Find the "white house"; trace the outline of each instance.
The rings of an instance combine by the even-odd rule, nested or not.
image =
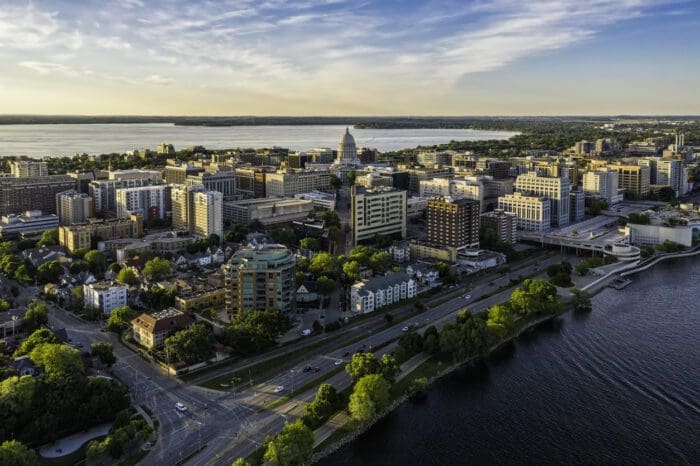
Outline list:
[[[353,311],[360,313],[368,313],[385,306],[393,304],[402,300],[409,299],[415,297],[417,293],[417,284],[409,275],[404,272],[395,272],[384,276],[377,277],[354,284],[351,289],[351,306]]]
[[[128,291],[128,286],[113,282],[100,282],[88,284],[83,286],[84,296],[84,306],[91,307],[100,310],[104,315],[108,315],[116,308],[127,305]]]
[[[406,266],[406,273],[418,282],[432,288],[439,279],[439,274],[438,270],[426,263],[418,262]]]

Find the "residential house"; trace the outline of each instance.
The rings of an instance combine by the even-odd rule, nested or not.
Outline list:
[[[133,336],[136,342],[149,349],[158,348],[162,347],[166,338],[177,331],[189,328],[193,324],[193,319],[184,313],[174,308],[170,308],[151,314],[142,314],[131,321]]]
[[[438,284],[439,276],[439,272],[435,267],[428,263],[419,261],[409,265],[406,268],[406,273],[419,283],[430,288]]]
[[[417,293],[417,283],[405,272],[394,272],[389,274],[360,282],[354,284],[351,289],[351,307],[355,312],[362,313],[369,313],[376,309],[396,303],[402,300],[409,299],[415,297]]]

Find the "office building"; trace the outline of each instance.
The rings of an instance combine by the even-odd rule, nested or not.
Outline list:
[[[117,217],[122,218],[126,218],[133,214],[140,214],[146,220],[164,220],[171,211],[171,187],[164,185],[157,185],[153,186],[146,186],[116,189],[116,205]]]
[[[205,172],[205,168],[200,166],[195,166],[189,163],[185,163],[183,164],[167,164],[163,172],[163,176],[166,184],[185,184],[188,176],[196,176],[200,173]]]
[[[72,252],[78,249],[94,249],[93,244],[93,239],[108,240],[126,238],[136,238],[143,235],[143,218],[138,215],[132,215],[127,219],[99,220],[95,219],[91,219],[88,223],[73,225],[60,226],[58,230],[59,244]]]
[[[454,199],[447,197],[429,199],[427,203],[426,225],[427,229],[427,241],[434,244],[450,246],[455,248],[478,247],[479,243],[479,222],[480,206],[478,201],[466,199]]]
[[[362,314],[370,313],[377,309],[397,303],[404,300],[414,298],[417,294],[417,282],[412,279],[406,272],[395,272],[382,276],[376,277],[354,284],[351,289],[351,307],[352,311]]]
[[[176,151],[173,145],[164,143],[157,146],[156,151],[157,155],[174,155]]]
[[[528,196],[516,191],[516,193],[500,197],[498,200],[498,209],[515,214],[517,219],[517,225],[519,229],[527,231],[545,232],[551,228],[551,204],[549,198],[542,196]],[[567,203],[570,201],[567,196]]]
[[[583,220],[585,216],[585,193],[581,190],[572,190],[570,193],[570,222],[577,222]]]
[[[272,198],[262,198],[260,199],[250,199],[238,201],[226,201],[223,205],[223,216],[224,220],[229,220],[234,224],[240,224],[247,225],[253,222],[258,221],[264,226],[283,224],[305,219],[311,215],[314,209],[314,201],[304,199]]]
[[[57,194],[56,199],[56,212],[61,225],[69,225],[86,222],[90,218],[94,217],[94,205],[92,197],[86,194],[77,192],[76,190],[69,190]]]
[[[98,310],[104,315],[108,315],[116,308],[127,305],[128,291],[128,286],[115,282],[99,282],[83,285],[83,291],[84,307]]]
[[[266,196],[271,197],[293,197],[297,194],[300,194],[312,191],[321,191],[328,192],[332,191],[331,183],[331,173],[327,171],[315,171],[307,170],[303,171],[287,170],[283,170],[273,173],[267,173],[265,179],[265,184]]]
[[[302,199],[311,200],[313,203],[313,207],[334,211],[336,206],[336,194],[318,191],[311,191],[311,192],[300,194],[293,196],[297,199]]]
[[[396,234],[404,238],[406,234],[406,223],[407,195],[406,191],[389,188],[365,189],[354,185],[351,190],[351,218],[353,233],[353,244],[357,245],[361,241],[371,239],[378,235],[382,236]]]
[[[612,164],[607,167],[618,172],[618,187],[624,191],[625,195],[633,199],[640,199],[648,196],[650,189],[650,170],[648,166],[624,164]]]
[[[148,186],[161,185],[163,184],[161,172],[152,170],[126,170],[110,171],[108,180],[98,180],[90,182],[88,189],[90,195],[93,199],[95,212],[116,212],[116,193],[117,189],[121,189]]]
[[[234,187],[236,196],[247,198],[258,198],[266,196],[266,175],[275,171],[273,167],[242,167],[235,169],[235,183]]]
[[[481,178],[485,177],[469,177],[466,179],[460,179],[438,178],[431,180],[425,180],[420,182],[420,197],[428,198],[431,197],[440,197],[449,196],[456,199],[469,199],[478,201],[482,212],[485,210],[485,202],[484,202],[486,190]]]
[[[588,171],[583,176],[583,190],[585,194],[590,197],[594,197],[605,200],[609,206],[615,205],[623,200],[623,194],[618,187],[619,174],[617,170],[611,170]]]
[[[546,197],[551,200],[550,215],[551,226],[563,227],[569,224],[570,188],[570,184],[568,178],[547,177],[539,176],[535,173],[527,173],[518,176],[515,183],[515,189],[525,194]]]
[[[517,241],[517,216],[513,213],[497,209],[496,210],[482,214],[481,217],[481,230],[490,229],[495,233],[497,239],[509,244],[515,244]]]
[[[4,215],[34,210],[40,210],[47,214],[56,213],[56,194],[75,188],[75,180],[69,176],[61,175],[50,175],[35,177],[0,177],[0,215]]]
[[[406,170],[409,176],[408,185],[408,191],[412,194],[420,194],[420,181],[431,180],[437,178],[451,178],[453,175],[452,167],[447,167],[437,167],[415,168],[410,168]]]
[[[511,162],[505,160],[491,159],[479,159],[476,164],[476,170],[485,175],[490,176],[494,179],[508,179],[510,176]]]
[[[334,160],[334,151],[330,148],[316,148],[306,151],[306,152],[310,162],[317,164],[331,164]]]
[[[677,197],[685,194],[684,172],[683,161],[672,159],[661,159],[657,161],[656,174],[656,183],[651,183],[671,187],[675,193]]]
[[[448,166],[452,165],[452,159],[453,153],[450,151],[419,151],[416,155],[416,162],[421,165],[428,167],[441,166],[447,165]]]
[[[291,251],[279,244],[267,244],[253,247],[245,247],[236,251],[225,267],[226,286],[227,290],[226,305],[227,310],[232,319],[242,312],[256,310],[271,310],[276,309],[289,316],[294,315],[296,308],[296,286],[295,282],[296,260]]]
[[[48,176],[48,163],[44,161],[32,160],[15,160],[10,162],[11,176],[20,178]]]
[[[26,234],[39,233],[49,229],[55,229],[59,224],[58,216],[54,214],[44,214],[40,211],[28,211],[21,214],[13,214],[3,215],[0,219],[0,236],[4,239],[17,237],[22,234]]]
[[[236,189],[235,185],[236,177],[236,172],[232,170],[224,170],[226,171],[206,172],[201,172],[195,175],[187,176],[185,184],[188,186],[201,185],[208,191],[217,191],[222,193],[224,200],[231,200],[235,198],[236,194]]]

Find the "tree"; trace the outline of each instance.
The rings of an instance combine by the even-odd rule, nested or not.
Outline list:
[[[251,466],[251,464],[249,462],[242,458],[238,458],[233,462],[231,466]]]
[[[33,362],[41,367],[50,379],[64,379],[83,374],[84,368],[79,351],[62,344],[50,343],[45,343],[37,346],[30,352],[30,357]]]
[[[159,286],[154,286],[149,289],[141,291],[140,300],[149,307],[157,310],[161,310],[174,305],[176,292],[175,288],[168,290]]]
[[[389,406],[390,398],[390,384],[380,374],[370,374],[359,379],[355,385],[353,392],[349,398],[348,408],[352,417],[359,422],[365,422],[373,418]]]
[[[70,264],[69,269],[69,273],[73,275],[78,274],[82,272],[90,270],[90,264],[83,260],[75,260]]]
[[[348,374],[355,380],[358,380],[366,375],[373,374],[380,374],[382,369],[381,364],[374,353],[368,353],[357,353],[353,354],[352,359],[346,364],[345,369]]]
[[[413,379],[409,385],[407,389],[407,395],[411,398],[417,397],[419,395],[423,394],[428,385],[428,379],[425,377],[418,377],[420,378]]]
[[[337,273],[337,262],[335,258],[331,255],[327,253],[323,252],[314,256],[310,261],[309,270],[317,276],[324,275],[330,277],[334,277]]]
[[[393,257],[389,253],[382,251],[373,254],[370,258],[370,266],[374,272],[379,273],[383,273],[391,267],[393,263]]]
[[[17,376],[10,377],[0,382],[0,395],[14,413],[22,413],[26,412],[30,409],[36,389],[36,379],[29,375]]]
[[[171,263],[166,259],[158,257],[150,260],[144,265],[143,274],[148,277],[152,279],[156,279],[165,276],[170,273],[171,267]]]
[[[136,285],[138,282],[138,277],[133,269],[127,267],[120,270],[117,276],[117,280],[121,283],[130,286]]]
[[[359,262],[352,260],[345,263],[342,268],[343,269],[343,273],[347,276],[350,281],[355,281],[359,280],[361,271]]]
[[[37,346],[44,343],[60,343],[59,339],[48,329],[42,328],[37,330],[36,330],[26,339],[22,342],[18,349],[14,353],[15,357],[28,354]]]
[[[514,328],[514,319],[511,311],[507,306],[501,305],[497,305],[490,308],[488,312],[488,316],[487,325],[490,330],[501,338],[508,334]]]
[[[211,357],[214,338],[211,330],[204,323],[196,323],[186,330],[182,330],[177,332],[165,340],[165,347],[170,356],[189,365],[202,361]]]
[[[71,255],[76,259],[83,259],[85,255],[89,250],[85,248],[78,248],[73,251]]]
[[[351,250],[348,255],[348,260],[357,262],[363,266],[369,266],[370,264],[371,258],[374,251],[371,247],[364,245],[358,245]]]
[[[404,362],[412,357],[422,351],[423,345],[423,340],[421,336],[415,332],[409,332],[404,334],[399,338],[397,349],[395,353],[399,362],[403,363]]]
[[[584,291],[575,288],[571,290],[573,297],[571,303],[575,311],[592,311],[592,305],[590,295]]]
[[[116,357],[114,354],[112,345],[108,343],[93,343],[91,346],[91,355],[99,358],[102,363],[110,367],[116,362]]]
[[[455,361],[458,359],[458,351],[460,347],[460,335],[457,329],[445,327],[442,331],[439,338],[439,343],[440,351],[447,353],[452,354]]]
[[[331,174],[330,179],[330,185],[333,189],[337,191],[338,190],[342,187],[342,181],[335,175]]]
[[[37,244],[37,246],[43,246],[58,245],[58,229],[49,229],[51,230],[46,230],[42,233],[41,238]]]
[[[556,286],[541,280],[526,279],[521,287],[515,290],[511,296],[511,304],[514,310],[523,315],[551,314],[559,310],[559,302],[557,295]]]
[[[385,315],[384,313],[384,319],[389,326],[393,321],[394,320],[394,316],[390,313],[386,313]]]
[[[9,311],[11,307],[9,302],[3,299],[0,299],[0,312],[5,312]]]
[[[381,358],[381,374],[384,379],[393,384],[396,378],[401,372],[400,366],[394,356],[388,354],[384,354]]]
[[[96,250],[91,250],[84,254],[84,260],[88,262],[93,273],[103,273],[106,269],[106,258],[100,251]]]
[[[588,265],[584,260],[577,265],[575,269],[579,276],[585,276],[588,274],[590,269]]]
[[[138,316],[138,312],[127,306],[122,306],[112,310],[107,320],[107,328],[111,331],[117,333],[123,331],[130,322]]]
[[[316,282],[316,289],[320,294],[324,295],[328,295],[332,293],[336,288],[337,284],[336,284],[335,280],[329,278],[325,276],[320,276]]]
[[[32,301],[28,306],[26,313],[25,313],[23,325],[26,331],[31,332],[43,325],[48,324],[48,308],[46,304],[40,302]]]
[[[436,354],[440,349],[439,336],[431,334],[426,336],[425,337],[423,343],[423,351],[429,354]]]
[[[305,237],[299,241],[299,244],[300,248],[309,250],[314,251],[316,251],[320,249],[320,242],[317,238],[309,237]]]
[[[45,263],[39,266],[37,270],[37,279],[40,283],[44,284],[56,281],[58,277],[63,274],[63,269],[57,261],[53,260]]]
[[[305,418],[310,427],[314,428],[323,422],[334,412],[336,404],[338,400],[337,393],[334,387],[329,384],[325,383],[320,385],[314,400],[305,407]]]
[[[264,460],[280,466],[291,466],[300,465],[304,463],[310,458],[313,453],[314,436],[312,431],[303,423],[301,419],[297,419],[294,423],[286,423],[281,432],[273,439],[269,441],[264,456]]]
[[[7,466],[33,466],[38,464],[37,457],[33,450],[29,449],[21,443],[15,440],[9,440],[4,442],[0,446],[0,464]]]

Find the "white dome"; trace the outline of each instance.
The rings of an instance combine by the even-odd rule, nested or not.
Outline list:
[[[345,146],[350,145],[355,146],[355,142],[354,137],[349,133],[349,129],[350,128],[346,127],[346,133],[344,133],[340,140],[339,145],[341,146]]]

